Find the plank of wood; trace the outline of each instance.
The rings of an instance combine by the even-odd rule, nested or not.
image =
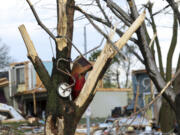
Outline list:
[[[135,103],[134,108],[134,112],[136,112],[136,109],[138,105],[139,92],[139,83],[138,83],[136,92]]]
[[[100,91],[109,92],[131,92],[132,90],[133,89],[125,88],[96,88],[96,91]]]
[[[33,94],[33,101],[34,113],[36,116],[37,112],[36,99],[36,96],[34,92]]]

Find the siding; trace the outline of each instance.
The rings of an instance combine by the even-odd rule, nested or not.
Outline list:
[[[90,105],[91,115],[92,118],[98,117],[101,118],[107,117],[111,115],[111,110],[115,108],[113,107],[122,107],[127,106],[128,102],[128,99],[127,92],[112,92],[108,91],[104,92],[105,91],[99,91],[101,92],[97,92],[93,100]],[[82,116],[85,117],[85,116],[86,115]]]

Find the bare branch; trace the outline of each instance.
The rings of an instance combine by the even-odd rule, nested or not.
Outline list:
[[[172,60],[175,49],[177,45],[177,41],[178,37],[177,39],[178,33],[178,23],[176,15],[174,13],[174,19],[173,28],[171,42],[170,47],[168,53],[166,67],[166,81],[169,81],[171,79],[172,73]]]
[[[179,23],[180,25],[180,11],[179,13],[177,2],[176,4],[174,0],[166,0],[172,8],[174,12],[177,16]]]
[[[78,8],[77,6],[74,8],[80,12],[85,15],[86,14],[87,15],[94,20],[103,24],[109,27],[110,28],[114,29],[114,26],[113,25],[108,23],[108,22],[103,19],[99,18],[95,16],[81,11],[80,8]],[[122,36],[124,33],[120,30],[117,28],[116,27],[116,31],[119,36]],[[135,43],[137,44],[138,42],[136,39],[131,37],[130,40]]]
[[[88,20],[88,17],[92,24],[95,25],[90,19],[91,18],[101,23],[106,25],[107,26],[111,28],[115,28],[114,27],[111,23],[109,23],[106,21],[102,19],[87,13],[86,13],[79,8],[80,7],[75,7],[75,9],[79,11],[85,15],[85,17],[86,15]],[[140,54],[138,54],[134,51],[131,52],[136,56],[138,60],[140,60],[141,63],[144,64],[144,60],[138,55]],[[98,29],[96,24],[95,28],[97,28],[100,33],[106,37],[106,39],[108,39],[109,40],[107,35],[103,32],[102,31],[98,26]],[[120,36],[124,35],[123,34],[123,32],[122,32],[118,29],[116,29],[117,34]],[[137,40],[131,37],[130,40],[135,43],[137,44],[139,42]],[[111,42],[110,40],[111,44],[113,44],[112,41]],[[117,48],[115,49],[119,52],[117,49]],[[127,45],[128,47],[130,46],[128,45]],[[124,56],[123,54],[122,56]]]
[[[41,21],[38,15],[31,2],[29,1],[31,0],[26,0],[30,7],[34,15],[34,17],[35,17],[38,24],[39,25],[43,28],[41,29],[44,29],[49,35],[52,39],[56,40],[55,36],[53,34]]]
[[[160,13],[169,7],[169,5],[166,6],[162,9],[152,14],[152,16],[154,16]]]
[[[113,13],[123,22],[124,22],[125,25],[130,26],[132,24],[130,23],[124,18],[120,15],[119,14],[117,11],[112,8],[110,8]]]
[[[46,88],[50,88],[48,87],[52,85],[50,84],[51,82],[50,77],[47,71],[38,55],[34,47],[32,40],[31,40],[29,35],[24,25],[20,25],[19,28],[21,34],[27,49],[28,55],[28,57],[31,61],[39,76],[41,80]]]
[[[163,66],[162,55],[160,46],[159,39],[157,36],[155,39],[157,49],[158,57],[159,64],[160,72],[164,79],[164,70]],[[150,16],[152,22],[151,23],[152,28],[154,33],[157,33],[156,25],[154,19],[153,15],[152,14],[152,10],[153,4],[149,2],[148,5],[147,9],[148,9]]]
[[[102,13],[109,24],[111,24],[111,23],[108,17],[105,12],[102,8],[99,0],[96,0],[96,2]]]
[[[103,35],[110,44],[111,46],[112,44],[113,49],[114,49],[122,56],[123,56],[124,59],[126,59],[126,58],[118,49],[114,44],[111,39],[110,39],[108,35],[107,35],[97,26],[85,12],[81,9],[79,7],[79,11],[80,9],[81,11],[86,17],[93,26],[99,33]],[[116,28],[115,27],[115,29],[116,29]]]
[[[132,24],[133,20],[132,21],[131,17],[129,17],[129,16],[126,12],[122,11],[124,10],[122,9],[115,3],[111,0],[104,0],[107,4],[110,9],[113,8],[114,9],[124,18],[131,24]]]
[[[145,64],[143,59],[141,57],[141,55],[140,57],[138,53],[136,53],[133,49],[132,52],[142,64]],[[130,50],[130,46],[129,45],[125,45],[129,48]]]

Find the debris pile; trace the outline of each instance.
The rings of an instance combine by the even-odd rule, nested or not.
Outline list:
[[[13,107],[6,104],[0,103],[0,121],[3,122],[11,122],[24,121],[25,120]]]

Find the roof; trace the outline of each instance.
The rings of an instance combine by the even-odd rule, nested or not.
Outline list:
[[[27,95],[37,93],[46,93],[48,91],[44,88],[35,88],[37,89],[27,90],[20,92],[16,93],[15,96]]]
[[[1,78],[0,81],[0,87],[3,87],[8,85],[9,84],[9,80],[8,82],[7,78],[3,77],[5,78]]]
[[[28,63],[29,63],[29,61],[25,61],[23,62],[11,63],[10,65],[11,67],[15,66],[24,65]]]
[[[9,76],[8,75],[8,71],[0,71],[0,78],[8,78]]]
[[[97,88],[95,89],[99,92],[129,92],[133,90],[129,88],[128,88]]]

